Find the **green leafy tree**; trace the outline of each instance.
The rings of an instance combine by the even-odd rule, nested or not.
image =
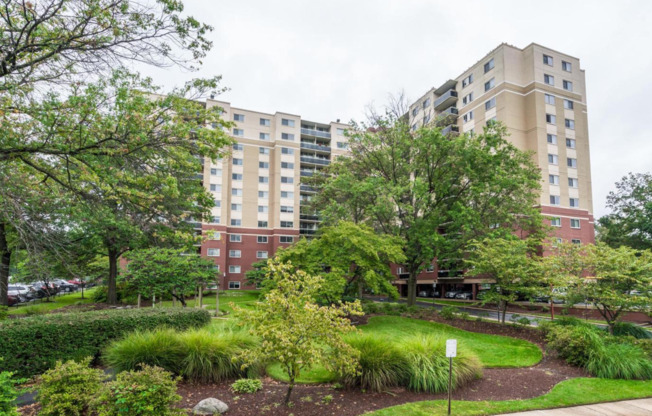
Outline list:
[[[357,370],[357,355],[355,350],[344,341],[343,335],[355,331],[347,315],[362,315],[361,306],[358,301],[337,306],[319,306],[314,302],[324,281],[321,277],[310,275],[301,270],[296,270],[293,265],[269,261],[269,278],[274,281],[274,288],[265,294],[265,301],[260,303],[256,309],[244,309],[233,306],[242,324],[249,327],[252,334],[260,338],[261,342],[259,347],[243,352],[242,359],[249,365],[262,362],[279,361],[288,376],[289,382],[284,404],[289,404],[292,391],[301,371],[318,364],[324,365],[328,369],[345,374],[354,374]]]
[[[509,303],[516,301],[519,295],[534,296],[540,289],[540,278],[541,272],[539,258],[537,251],[541,241],[534,239],[523,239],[513,236],[508,238],[484,239],[473,243],[466,262],[469,267],[467,275],[472,276],[485,275],[495,280],[495,285],[482,299],[483,304],[489,302],[496,303],[498,311],[498,316],[505,324],[505,314]]]
[[[598,219],[598,239],[614,248],[624,245],[637,249],[652,249],[652,174],[648,173],[629,174],[616,183],[616,190],[610,192],[607,198],[607,207],[613,212]]]
[[[189,255],[180,250],[160,248],[149,248],[149,249],[131,251],[126,257],[129,262],[122,276],[128,284],[131,289],[140,294],[147,295],[154,294],[158,296],[169,295],[179,300],[184,307],[186,306],[186,297],[196,292],[197,287],[216,280],[217,274],[214,263],[210,260],[195,254]]]
[[[515,228],[537,233],[541,226],[541,218],[535,207],[539,197],[540,173],[528,154],[519,150],[505,139],[506,129],[498,124],[493,124],[480,135],[444,136],[438,127],[426,126],[413,131],[404,118],[390,115],[376,118],[371,124],[354,125],[348,131],[351,157],[340,157],[329,167],[327,176],[315,175],[310,183],[320,190],[313,203],[324,214],[327,224],[342,218],[366,223],[378,232],[402,239],[405,259],[402,263],[408,275],[408,304],[413,305],[416,300],[417,276],[435,259],[440,259],[440,266],[461,270],[464,253],[470,241],[488,236],[507,235]],[[357,194],[349,203],[352,192]]]

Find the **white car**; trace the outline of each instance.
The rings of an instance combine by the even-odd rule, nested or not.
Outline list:
[[[8,296],[15,296],[20,299],[21,302],[25,302],[29,300],[33,297],[31,292],[28,286],[20,284],[10,284],[8,287]]]

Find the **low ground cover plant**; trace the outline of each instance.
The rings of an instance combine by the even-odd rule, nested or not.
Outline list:
[[[0,372],[0,415],[7,416],[18,416],[18,414],[15,402],[21,391],[16,386],[23,380],[19,380],[13,377],[13,373],[4,371]]]
[[[232,390],[237,393],[243,394],[248,393],[254,393],[262,389],[262,384],[261,380],[257,379],[239,379],[234,382],[231,386]]]

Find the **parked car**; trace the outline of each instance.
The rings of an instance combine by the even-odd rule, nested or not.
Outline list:
[[[8,295],[13,296],[18,298],[19,302],[26,302],[34,297],[28,286],[20,284],[10,284],[8,287]]]
[[[473,296],[472,292],[464,291],[462,292],[460,292],[455,295],[455,299],[461,299],[468,300],[472,300]]]
[[[440,296],[440,292],[436,290],[435,291],[429,290],[423,290],[418,293],[419,298],[420,297],[438,297]]]
[[[59,291],[62,292],[73,292],[77,290],[77,285],[73,284],[70,283],[62,279],[57,279],[52,281],[55,285],[57,285]]]
[[[445,293],[445,298],[449,298],[454,299],[457,294],[461,292],[460,291],[454,290],[453,291],[449,291]]]
[[[8,295],[8,306],[13,306],[21,302],[18,297],[19,296],[12,295]]]

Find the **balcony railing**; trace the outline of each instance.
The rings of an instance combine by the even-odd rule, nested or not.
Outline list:
[[[300,191],[307,192],[316,192],[318,191],[314,188],[308,185],[300,185]]]
[[[300,144],[301,148],[309,149],[323,152],[327,152],[330,153],[331,151],[331,147],[314,144],[306,142],[301,142]]]
[[[319,216],[317,215],[304,214],[300,214],[300,220],[315,221],[319,221]]]
[[[330,164],[330,160],[311,157],[305,156],[301,156],[300,158],[301,162],[327,166],[328,165]]]
[[[315,172],[313,171],[307,171],[301,170],[300,172],[300,176],[310,177],[314,175]]]
[[[441,96],[435,100],[434,107],[436,110],[440,110],[452,105],[457,102],[458,94],[454,89],[450,89]]]
[[[317,137],[326,138],[331,138],[331,134],[328,132],[319,131],[314,129],[301,128],[301,134],[306,135]]]
[[[300,234],[307,235],[312,235],[316,233],[318,231],[315,229],[311,229],[299,228]]]
[[[457,117],[458,113],[458,109],[455,107],[452,106],[447,108],[441,112],[441,116],[453,116]]]
[[[444,136],[453,133],[459,133],[459,126],[455,125],[450,125],[442,129],[442,133]]]

